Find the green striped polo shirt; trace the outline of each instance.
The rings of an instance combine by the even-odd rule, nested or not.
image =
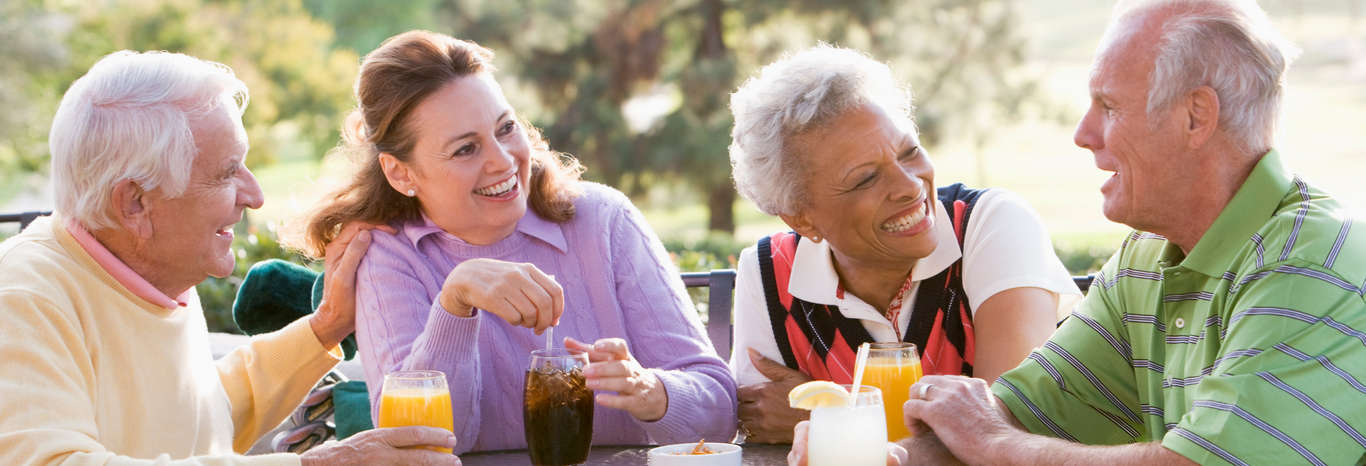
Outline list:
[[[1353,229],[1353,220],[1336,200],[1286,172],[1276,151],[1267,153],[1188,256],[1161,236],[1134,231],[1101,270],[1082,304],[1044,345],[993,384],[993,391],[1029,431],[1088,444],[1113,444],[1160,441],[1163,446],[1201,464],[1360,464],[1366,460],[1366,299],[1366,226]],[[1181,215],[1180,206],[1172,206],[1171,215]]]

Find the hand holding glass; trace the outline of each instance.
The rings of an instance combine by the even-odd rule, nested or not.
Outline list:
[[[444,429],[453,432],[453,416],[450,396],[445,374],[439,371],[399,371],[385,375],[383,383],[377,427],[429,426]],[[436,447],[425,447],[432,450],[451,454],[453,449]]]

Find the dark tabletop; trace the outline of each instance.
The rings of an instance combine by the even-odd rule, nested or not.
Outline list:
[[[646,465],[648,461],[647,452],[656,446],[593,446],[586,465]],[[506,465],[511,466],[530,465],[530,458],[526,450],[513,450],[472,453],[460,455],[463,464],[467,466],[496,465],[501,466]],[[743,465],[750,466],[784,465],[791,445],[745,444],[742,451]]]

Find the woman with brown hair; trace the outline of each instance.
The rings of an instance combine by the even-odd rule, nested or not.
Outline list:
[[[725,363],[715,353],[660,241],[628,199],[615,189],[579,180],[581,168],[573,158],[551,151],[534,129],[519,120],[493,77],[492,52],[473,43],[430,32],[412,31],[391,38],[364,58],[356,86],[358,107],[346,123],[345,148],[364,160],[351,183],[318,209],[309,222],[306,241],[316,252],[333,240],[340,226],[355,221],[393,226],[396,235],[378,231],[357,275],[357,336],[371,392],[372,412],[377,412],[381,379],[388,372],[413,369],[440,370],[447,374],[455,414],[456,452],[525,448],[522,420],[522,385],[531,351],[545,345],[540,333],[554,325],[568,347],[589,352],[591,363],[585,370],[588,387],[598,392],[594,428],[594,444],[638,444],[732,438],[735,428],[735,383]]]

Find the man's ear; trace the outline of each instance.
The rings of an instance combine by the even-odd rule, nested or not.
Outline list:
[[[416,190],[417,186],[411,168],[408,164],[401,161],[391,154],[387,153],[379,153],[379,160],[382,170],[391,187],[397,191],[406,195],[411,190]]]
[[[112,188],[110,211],[115,221],[127,231],[139,238],[150,238],[153,232],[147,193],[139,184],[132,180],[122,180]]]
[[[779,217],[795,232],[805,238],[812,239],[823,239],[823,235],[821,235],[816,227],[804,213],[800,213],[793,215],[780,214]]]
[[[1187,137],[1190,148],[1197,148],[1206,143],[1214,134],[1217,130],[1220,116],[1220,102],[1217,93],[1209,86],[1199,86],[1186,96],[1186,108],[1188,120]]]

